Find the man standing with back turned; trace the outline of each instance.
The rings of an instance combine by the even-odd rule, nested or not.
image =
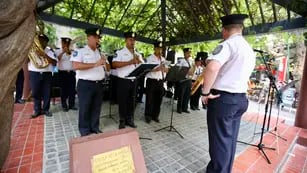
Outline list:
[[[207,120],[209,139],[209,153],[211,159],[207,167],[207,173],[229,173],[231,172],[236,149],[236,140],[237,140],[241,116],[247,110],[248,102],[246,96],[248,80],[255,65],[255,54],[250,46],[242,36],[243,26],[243,20],[249,16],[242,14],[233,14],[222,17],[221,18],[223,26],[222,30],[222,34],[224,41],[217,46],[213,52],[211,57],[208,58],[209,61],[204,73],[204,81],[202,94],[203,96],[202,101],[208,104]]]

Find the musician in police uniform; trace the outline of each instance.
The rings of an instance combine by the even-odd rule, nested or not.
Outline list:
[[[125,46],[123,49],[116,51],[116,56],[113,60],[112,64],[115,69],[116,67],[117,79],[117,91],[119,112],[120,120],[119,125],[119,129],[125,128],[126,125],[135,128],[137,127],[134,122],[134,113],[136,94],[137,81],[135,77],[127,77],[136,67],[136,65],[144,62],[140,53],[136,52],[135,48],[136,38],[136,32],[124,32],[125,42]]]
[[[59,49],[56,53],[58,60],[59,79],[61,90],[61,104],[64,112],[67,112],[69,109],[76,110],[78,109],[75,107],[75,96],[76,92],[75,90],[76,82],[75,71],[73,70],[73,66],[71,61],[70,61],[72,50],[70,50],[70,46],[71,38],[67,37],[62,37],[61,40],[62,49]],[[67,98],[68,100],[68,105],[67,102]]]
[[[49,110],[50,106],[50,95],[51,91],[52,73],[53,68],[56,64],[57,60],[55,57],[54,52],[50,49],[47,46],[49,39],[45,34],[40,34],[38,37],[41,45],[44,50],[44,51],[37,50],[36,52],[38,56],[39,56],[46,59],[49,63],[48,67],[42,68],[37,68],[32,61],[29,61],[28,65],[30,81],[30,84],[34,101],[34,113],[31,118],[35,118],[40,115],[44,114],[47,116],[52,116],[52,114]],[[43,102],[43,107],[42,104],[42,100]]]
[[[159,119],[160,109],[163,97],[165,90],[163,85],[164,83],[164,79],[166,75],[167,69],[164,65],[165,58],[163,57],[162,56],[162,42],[158,42],[154,43],[154,52],[152,55],[147,58],[147,62],[145,63],[152,64],[157,64],[157,67],[155,68],[150,72],[146,75],[146,90],[145,111],[145,122],[150,124],[151,120],[152,120],[159,123],[160,121]]]
[[[207,52],[198,52],[195,59],[195,66],[194,73],[192,79],[192,87],[194,83],[199,77],[200,77],[203,71],[203,69],[202,60],[203,62],[206,57],[207,59]],[[190,109],[193,110],[200,110],[199,107],[199,102],[201,94],[202,86],[201,84],[197,89],[194,94],[190,96]]]
[[[76,71],[78,81],[77,86],[77,91],[79,103],[79,120],[78,125],[81,136],[85,136],[94,133],[103,133],[99,128],[99,120],[103,98],[103,81],[105,77],[105,69],[109,70],[110,65],[109,67],[106,57],[100,53],[98,49],[99,45],[99,41],[101,37],[101,32],[99,28],[90,28],[85,30],[85,32],[87,35],[87,45],[83,48],[79,50],[73,52],[73,57],[70,59],[73,63],[73,67]]]
[[[188,110],[188,106],[190,97],[192,82],[191,78],[193,74],[191,66],[192,68],[193,64],[193,61],[191,57],[191,48],[184,48],[183,50],[184,54],[184,58],[180,60],[177,64],[177,66],[188,67],[189,69],[188,74],[187,74],[185,79],[181,81],[178,82],[178,94],[177,109],[177,113],[181,114],[182,112],[189,113],[191,112]]]
[[[218,45],[212,53],[207,66],[204,71],[204,78],[202,98],[203,102],[208,103],[207,120],[209,139],[209,151],[211,159],[207,167],[207,173],[229,173],[231,172],[236,149],[236,143],[242,114],[247,110],[248,102],[246,96],[248,81],[255,65],[255,54],[251,47],[242,35],[243,25],[243,20],[249,16],[242,14],[233,14],[222,17],[221,18],[223,26],[222,29],[222,34],[224,41]]]

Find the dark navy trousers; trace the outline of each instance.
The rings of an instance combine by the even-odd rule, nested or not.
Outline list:
[[[30,82],[30,86],[32,91],[32,95],[34,99],[34,111],[37,113],[41,113],[49,111],[50,105],[51,84],[52,80],[52,73],[50,72],[37,72],[31,71],[29,72]],[[43,99],[43,108],[41,103],[42,102]]]
[[[248,105],[248,101],[245,93],[234,94],[222,91],[215,90],[211,90],[211,94],[220,94],[219,98],[209,100],[208,105],[207,116],[207,120],[209,139],[209,153],[211,159],[207,167],[207,173],[229,173],[231,172],[236,149],[236,143],[238,135],[240,124],[241,117],[243,113],[247,110]]]
[[[178,83],[179,84],[178,87],[178,96],[177,107],[177,111],[186,111],[188,110],[188,106],[189,102],[191,89],[192,83],[192,81],[188,79],[188,80],[183,81]]]
[[[76,89],[75,91],[76,83],[75,72],[73,71],[59,71],[59,78],[61,90],[61,103],[63,108],[67,108],[71,108],[75,106],[75,99]],[[67,100],[68,98],[68,103],[69,107],[67,105]]]
[[[132,80],[120,78],[117,78],[117,99],[118,103],[119,113],[120,122],[134,122],[134,110],[135,106],[136,94],[137,80]]]
[[[79,103],[79,121],[78,123],[79,131],[82,136],[87,135],[94,132],[99,130],[99,121],[101,110],[103,99],[103,81],[91,81],[79,79],[78,82],[77,87],[77,91]]]
[[[146,83],[146,92],[145,111],[145,118],[149,120],[154,119],[158,119],[159,117],[161,104],[163,99],[164,92],[164,88],[163,86],[164,82],[163,80],[159,80],[147,78]]]
[[[19,101],[21,99],[22,99],[23,90],[24,80],[24,76],[23,69],[21,69],[18,73],[16,81],[16,92],[15,99],[15,103]]]

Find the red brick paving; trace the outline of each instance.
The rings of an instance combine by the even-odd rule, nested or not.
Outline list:
[[[15,104],[14,108],[14,112],[12,125],[12,129],[10,149],[9,154],[2,168],[1,173],[38,173],[42,172],[43,158],[43,151],[44,129],[44,117],[42,116],[34,119],[30,119],[30,116],[33,112],[33,103],[27,103],[23,105],[21,104]]]
[[[0,173],[14,173],[18,172],[23,173],[42,173],[43,157],[44,124],[44,117],[42,116],[35,119],[29,119],[29,118],[33,111],[33,103],[27,103],[24,105],[16,104],[14,108],[14,113],[12,126],[11,145],[8,157]],[[280,165],[280,163],[288,152],[290,146],[294,143],[297,136],[307,139],[307,130],[288,126],[280,122],[278,129],[278,134],[288,139],[287,141],[279,140],[274,136],[270,134],[266,134],[264,137],[263,142],[266,146],[276,148],[276,151],[264,150],[273,164],[268,164],[257,148],[253,147],[248,148],[236,158],[233,169],[233,173],[255,173],[259,172],[264,173],[270,173],[275,172]],[[307,173],[307,148],[297,144],[296,143],[293,151],[283,168],[283,173]],[[257,122],[257,113],[248,113],[243,116],[243,119],[261,124],[263,120],[263,116],[260,115]],[[276,118],[271,118],[271,127],[275,126]]]
[[[272,150],[264,149],[265,152],[270,160],[272,164],[268,164],[262,153],[255,147],[250,147],[238,156],[235,160],[233,168],[233,173],[259,173],[257,172],[266,173],[272,173],[277,171],[284,165],[280,165],[283,160],[287,155],[290,147],[295,143],[298,136],[307,136],[307,130],[295,127],[289,126],[281,122],[278,127],[277,134],[287,139],[287,142],[271,134],[267,133],[264,137],[262,142],[265,146],[275,148],[276,150]],[[304,167],[307,168],[306,162],[307,156],[307,148],[303,147],[306,151],[306,153],[301,152],[304,158],[299,158],[299,157],[295,160],[296,164],[293,164],[292,167],[290,166],[283,172],[288,173],[307,173],[306,169],[303,170]],[[260,115],[257,122],[257,113],[248,113],[243,116],[243,119],[262,124],[263,119],[263,115]],[[275,124],[276,120],[275,118],[271,118],[271,128]],[[295,154],[299,151],[294,150]],[[289,164],[291,165],[291,161]],[[288,164],[288,162],[285,163]]]

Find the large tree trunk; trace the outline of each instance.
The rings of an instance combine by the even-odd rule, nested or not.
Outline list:
[[[8,153],[10,144],[11,125],[12,121],[13,109],[14,104],[13,100],[13,94],[16,77],[17,73],[21,69],[32,43],[34,37],[35,31],[35,17],[34,12],[36,0],[0,0],[0,45],[1,49],[0,54],[0,120],[0,168],[2,167]]]

